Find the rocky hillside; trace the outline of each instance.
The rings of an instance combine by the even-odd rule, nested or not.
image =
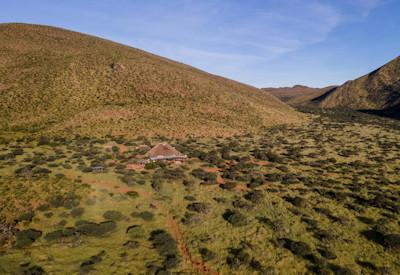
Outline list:
[[[199,136],[229,135],[252,131],[264,126],[303,121],[303,116],[275,98],[253,87],[207,73],[186,65],[163,58],[140,50],[88,35],[52,27],[22,24],[0,24],[0,131],[26,131],[38,133],[70,133],[95,136],[111,134],[136,136],[140,135]]]
[[[399,112],[400,100],[400,57],[397,58],[376,70],[366,75],[355,80],[346,82],[345,84],[335,89],[329,91],[313,99],[312,102],[323,108],[344,107],[361,110],[390,110],[397,109]]]

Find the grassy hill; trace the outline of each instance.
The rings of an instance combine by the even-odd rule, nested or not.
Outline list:
[[[261,126],[302,121],[302,116],[280,101],[253,87],[207,73],[186,65],[179,63],[133,48],[95,37],[53,27],[22,24],[0,24],[0,130],[5,131],[25,131],[45,133],[76,133],[84,135],[101,136],[109,134],[135,136],[139,135],[200,136],[229,135],[256,130]]]
[[[315,98],[311,101],[324,108],[343,107],[347,107],[360,110],[393,110],[393,108],[399,110],[400,102],[400,57],[397,58],[378,69],[366,75],[355,80],[346,82],[345,84],[337,88]]]

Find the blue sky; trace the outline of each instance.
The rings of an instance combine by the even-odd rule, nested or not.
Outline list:
[[[316,87],[342,83],[347,80],[355,78],[371,71],[400,55],[400,1],[395,0],[246,0],[65,0],[3,0],[0,9],[0,22],[21,22],[51,25],[70,29],[103,37],[189,64],[212,73],[224,76],[259,87],[276,86],[290,86],[296,84],[303,84]]]

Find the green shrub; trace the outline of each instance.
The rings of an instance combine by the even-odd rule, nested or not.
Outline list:
[[[138,212],[140,213],[134,212],[130,215],[135,218],[140,218],[146,221],[150,221],[153,220],[154,216],[155,215],[151,212],[147,211],[142,211],[144,212]]]
[[[200,247],[199,252],[201,256],[204,261],[210,261],[216,258],[216,254],[213,252],[206,248],[201,248]]]
[[[121,212],[113,210],[108,210],[110,211],[106,211],[103,215],[103,218],[107,220],[120,221],[124,219],[125,217]]]
[[[140,225],[131,225],[133,226],[129,226],[126,230],[126,233],[132,238],[138,238],[142,237],[145,233],[145,232],[142,226]]]
[[[192,175],[195,177],[207,182],[211,182],[216,181],[217,177],[216,173],[208,172],[200,168],[199,168],[192,170]]]
[[[71,211],[71,216],[75,218],[78,217],[80,217],[84,212],[84,208],[80,207],[76,207],[78,208],[73,208]]]
[[[102,236],[108,233],[113,231],[117,228],[117,224],[113,221],[106,221],[99,223],[90,222],[86,221],[77,221],[75,225],[77,229],[77,231],[83,235],[96,236]]]
[[[196,212],[205,214],[209,212],[210,212],[210,208],[209,204],[205,203],[196,202],[189,204],[187,207],[188,210]]]
[[[237,227],[247,225],[247,220],[246,216],[240,213],[239,211],[235,210],[228,210],[230,209],[226,210],[224,214],[223,213],[223,218],[231,224]]]
[[[34,212],[30,211],[23,213],[19,216],[18,220],[21,221],[30,221],[28,222],[32,221],[33,217],[35,216]]]
[[[18,231],[16,234],[16,240],[15,247],[20,248],[25,247],[30,245],[42,236],[42,232],[38,230],[32,229],[28,229],[26,230]]]

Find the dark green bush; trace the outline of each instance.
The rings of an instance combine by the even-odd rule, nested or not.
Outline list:
[[[28,222],[32,221],[33,217],[35,216],[34,212],[30,211],[23,213],[19,216],[18,220],[21,221],[30,221]]]
[[[239,211],[235,210],[228,210],[230,209],[226,210],[224,214],[223,213],[223,218],[231,224],[236,227],[243,226],[247,224],[247,220],[246,216],[240,213]]]
[[[155,230],[151,232],[149,240],[153,245],[153,246],[158,252],[161,256],[165,256],[165,257],[174,255],[178,255],[177,243],[176,242],[171,236],[169,233],[163,230]]]
[[[210,211],[210,207],[209,204],[205,203],[197,202],[196,202],[189,204],[187,207],[188,210],[196,212],[205,214],[209,212]]]
[[[80,217],[84,212],[84,208],[80,207],[76,207],[78,208],[73,208],[71,211],[71,216],[75,218],[78,217]]]
[[[25,247],[30,245],[42,236],[42,232],[38,230],[32,229],[28,229],[26,230],[18,231],[16,234],[16,240],[15,247],[20,248]]]
[[[206,182],[211,182],[216,181],[217,177],[216,173],[208,172],[200,168],[199,168],[192,170],[192,175],[195,177],[200,179]]]
[[[83,235],[94,236],[102,236],[110,232],[114,231],[117,227],[117,225],[115,221],[106,221],[99,223],[90,222],[86,221],[77,221],[75,225],[77,229],[77,231]]]
[[[133,226],[129,226],[126,230],[126,233],[132,238],[139,238],[143,236],[145,232],[142,226],[140,225],[131,225]]]
[[[123,245],[123,247],[131,249],[135,249],[139,247],[140,247],[139,242],[130,240],[128,241],[126,241]]]
[[[283,245],[283,247],[289,250],[294,254],[296,255],[304,258],[305,257],[308,255],[312,254],[312,250],[311,247],[307,244],[301,241],[295,241],[285,238],[279,240],[282,241]]]
[[[134,199],[139,197],[139,194],[135,191],[128,191],[127,193],[126,191],[126,195],[130,196],[129,197]]]
[[[254,191],[249,192],[244,195],[244,197],[245,199],[250,201],[254,203],[259,203],[263,201],[264,197],[264,195],[262,191],[258,190],[254,190]]]
[[[103,214],[103,218],[107,220],[120,221],[124,219],[124,215],[121,212],[113,210],[108,210]]]
[[[216,254],[213,252],[206,248],[201,248],[200,247],[199,252],[201,256],[204,261],[210,261],[216,258]]]
[[[134,212],[130,215],[135,218],[140,218],[146,221],[150,221],[153,220],[154,216],[155,215],[151,212],[147,211],[142,211],[144,212],[138,212],[140,213]]]

